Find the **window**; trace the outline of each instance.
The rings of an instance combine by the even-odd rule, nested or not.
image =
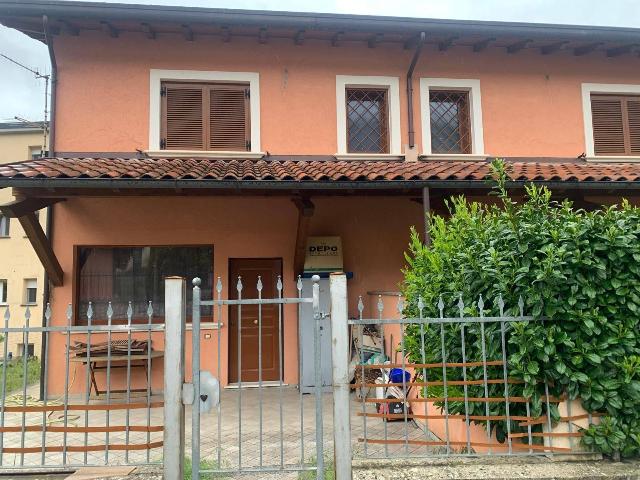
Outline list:
[[[149,152],[153,156],[163,155],[163,151],[171,150],[172,157],[193,157],[195,151],[204,157],[223,158],[237,158],[239,152],[243,152],[243,158],[261,158],[265,155],[260,149],[260,101],[259,74],[255,72],[238,72],[150,69]]]
[[[0,214],[0,237],[9,237],[10,227],[10,219],[4,215]]]
[[[7,297],[8,287],[7,280],[5,279],[0,279],[0,304],[6,304],[7,302]]]
[[[336,75],[337,136],[337,157],[345,159],[376,157],[378,155],[401,155],[399,81],[398,77],[356,76]]]
[[[429,90],[429,103],[431,126],[431,153],[448,154],[471,154],[471,130],[469,108],[469,92],[461,91]]]
[[[27,279],[24,281],[25,287],[25,304],[30,305],[35,305],[37,302],[37,279]]]
[[[201,277],[202,299],[211,299],[213,291],[213,246],[167,246],[165,247],[136,247],[118,248],[96,247],[80,247],[77,252],[78,272],[78,300],[79,310],[76,314],[77,323],[88,324],[87,311],[90,301],[94,313],[92,322],[104,322],[107,318],[106,312],[110,301],[113,309],[113,322],[126,322],[129,303],[131,301],[133,322],[143,323],[148,321],[147,310],[149,300],[153,307],[153,321],[162,322],[164,314],[164,279],[169,276],[181,276],[186,278],[189,284],[194,277]],[[203,321],[207,317],[211,317],[211,309],[203,309]],[[190,302],[191,295],[187,295],[187,312],[191,311]]]
[[[34,344],[28,342],[27,346],[26,353],[28,357],[34,357],[35,350],[34,349]],[[19,343],[17,344],[18,356],[21,356],[20,357],[24,356],[25,352],[24,344],[23,343]]]
[[[347,143],[347,153],[389,153],[388,116],[388,91],[384,89],[362,88],[346,88]]]
[[[608,155],[619,156],[640,156],[640,95],[614,95],[592,94],[590,95],[593,132],[594,152],[596,156]]]
[[[163,83],[161,91],[162,99],[162,130],[161,149],[174,150],[196,150],[251,151],[250,126],[249,86],[243,84]]]
[[[480,87],[480,80],[470,79],[422,78],[420,84],[423,153],[426,155],[459,156],[482,159],[486,157],[484,150]]]
[[[32,160],[36,160],[42,158],[43,156],[42,147],[38,146],[31,146],[30,148],[29,146],[30,157]]]

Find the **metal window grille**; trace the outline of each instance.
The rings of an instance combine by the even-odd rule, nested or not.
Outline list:
[[[387,90],[383,89],[353,88],[346,88],[347,126],[347,145],[349,153],[389,153],[388,113]]]
[[[471,134],[469,104],[469,93],[464,91],[449,91],[431,90],[429,96],[429,101],[431,125],[431,143],[432,153],[455,154],[471,154]]]

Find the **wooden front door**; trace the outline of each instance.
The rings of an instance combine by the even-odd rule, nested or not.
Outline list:
[[[258,305],[242,305],[240,332],[238,326],[240,317],[237,306],[229,306],[229,383],[238,383],[240,372],[242,382],[257,382],[259,378],[259,342],[260,334],[259,309]],[[263,283],[262,298],[267,299],[277,298],[276,280],[282,271],[282,259],[230,259],[230,299],[238,299],[238,293],[236,287],[238,276],[243,280],[242,298],[249,299],[259,298],[256,285],[259,275]],[[277,381],[280,377],[279,344],[281,332],[279,332],[278,305],[261,305],[262,369],[262,381]]]

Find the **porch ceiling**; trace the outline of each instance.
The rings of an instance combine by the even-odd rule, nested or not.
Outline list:
[[[34,160],[0,166],[0,187],[12,187],[22,189],[119,189],[128,191],[143,190],[261,190],[412,190],[424,187],[441,188],[489,188],[490,160],[480,161],[344,161],[332,160],[328,157],[288,156],[257,160],[239,159],[226,160],[187,158],[116,158],[104,157],[63,157]],[[575,159],[527,158],[508,159],[510,187],[519,187],[530,182],[571,189],[640,189],[640,163],[619,163],[595,164]]]

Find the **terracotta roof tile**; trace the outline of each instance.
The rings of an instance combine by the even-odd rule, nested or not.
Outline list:
[[[293,156],[275,160],[257,160],[241,159],[223,160],[188,158],[75,158],[59,157],[35,160],[0,166],[0,181],[5,185],[11,185],[11,179],[122,179],[236,181],[355,182],[378,181],[483,181],[488,177],[490,170],[488,161],[427,161],[411,162],[389,161],[348,161],[303,159],[297,161]],[[578,181],[601,182],[640,182],[640,163],[590,163],[574,160],[559,161],[543,160],[509,161],[509,176],[514,181],[574,182]]]

